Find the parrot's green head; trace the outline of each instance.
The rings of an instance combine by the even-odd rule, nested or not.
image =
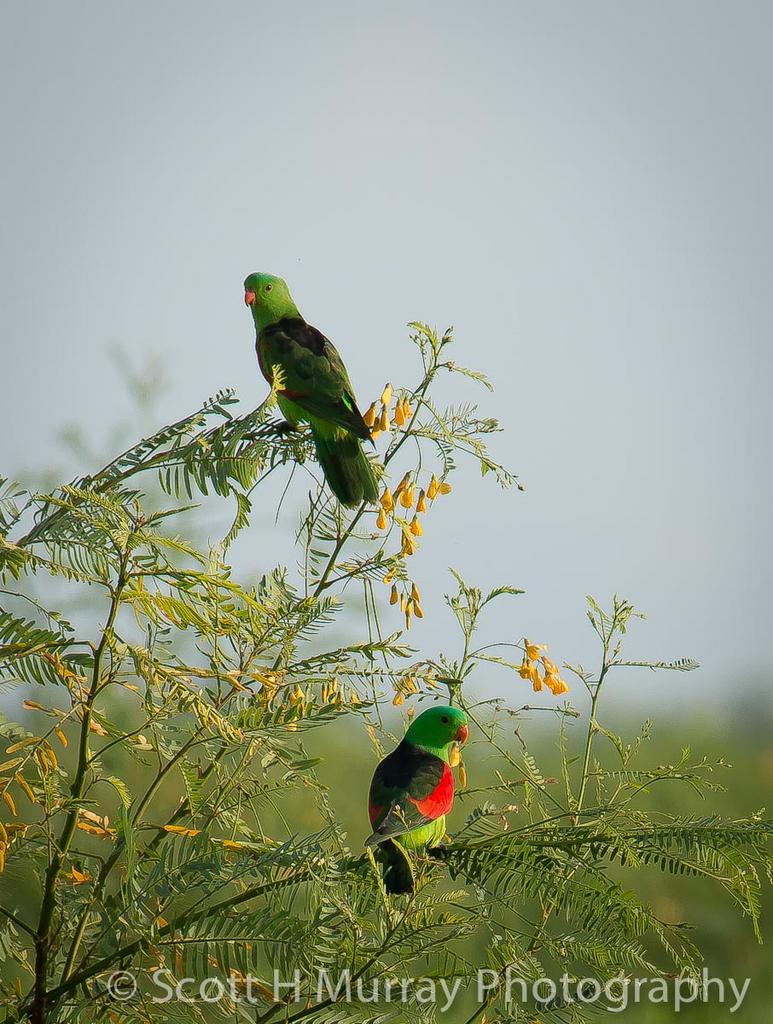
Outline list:
[[[251,309],[254,320],[258,331],[286,317],[299,317],[300,314],[289,292],[288,286],[282,278],[264,273],[252,273],[244,281],[245,295],[245,302]]]
[[[460,708],[445,706],[433,706],[417,717],[407,730],[405,738],[409,743],[436,752],[441,751],[445,753],[450,744],[455,742],[461,744],[465,743],[468,737],[468,728],[466,715]]]

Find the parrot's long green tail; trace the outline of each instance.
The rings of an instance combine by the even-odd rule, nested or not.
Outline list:
[[[373,470],[362,449],[360,440],[350,431],[314,420],[311,425],[318,460],[330,488],[342,504],[351,507],[357,506],[364,500],[375,502],[378,498],[377,484]]]
[[[414,879],[408,855],[394,840],[388,840],[378,846],[379,858],[383,866],[383,878],[386,891],[391,894],[406,894],[412,892],[414,888]]]

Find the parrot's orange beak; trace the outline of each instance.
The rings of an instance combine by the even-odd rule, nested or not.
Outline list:
[[[461,725],[457,731],[455,738],[460,744],[466,743],[469,734],[468,725]]]
[[[251,291],[245,291],[244,300],[246,305],[251,306],[253,305],[256,299],[256,294]]]

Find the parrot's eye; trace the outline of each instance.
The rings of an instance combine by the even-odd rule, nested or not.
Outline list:
[[[442,716],[440,721],[444,724],[449,724],[450,720],[448,716]]]
[[[267,292],[271,291],[272,287],[271,284],[267,284],[265,290]]]

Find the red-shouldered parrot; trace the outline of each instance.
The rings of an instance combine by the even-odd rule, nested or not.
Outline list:
[[[278,393],[278,404],[288,423],[294,427],[302,420],[310,424],[318,460],[328,485],[342,504],[353,508],[365,500],[375,502],[378,497],[376,478],[359,442],[370,439],[370,431],[358,409],[351,383],[341,357],[332,343],[317,329],[306,322],[296,306],[283,279],[264,273],[252,273],[245,279],[245,303],[251,307],[257,335],[256,348],[260,369],[267,381],[272,385],[274,367],[280,367],[283,387]]]
[[[366,842],[366,847],[377,847],[384,870],[385,889],[391,893],[407,893],[413,890],[414,878],[406,851],[435,847],[445,835],[445,815],[451,810],[454,794],[454,781],[450,763],[451,751],[468,740],[467,716],[461,709],[448,706],[434,706],[422,713],[410,726],[399,746],[379,763],[372,779],[369,796],[369,815],[373,832]]]

